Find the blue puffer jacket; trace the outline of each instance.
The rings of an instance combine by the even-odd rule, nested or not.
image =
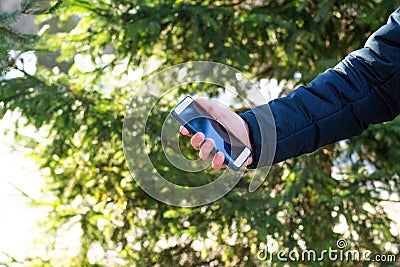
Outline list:
[[[250,138],[252,144],[254,161],[248,168],[255,168],[279,162],[292,157],[311,152],[322,146],[360,134],[371,124],[392,120],[400,113],[400,7],[390,17],[387,24],[383,26],[370,37],[363,48],[353,52],[332,69],[328,70],[316,78],[307,86],[301,86],[285,97],[274,100],[263,106],[260,106],[239,115],[249,124]],[[268,129],[276,128],[276,150],[275,155],[271,157],[270,153],[264,153],[270,149],[271,140],[266,137],[275,135],[268,134]],[[272,111],[276,127],[271,127],[271,118],[268,118],[268,111]]]

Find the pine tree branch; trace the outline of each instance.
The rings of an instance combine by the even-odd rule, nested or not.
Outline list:
[[[21,9],[21,10],[26,11],[32,8],[39,0],[23,0],[20,5]]]
[[[51,14],[57,11],[61,6],[64,2],[64,0],[58,0],[53,6],[44,8],[40,8],[34,9],[34,6],[28,6],[28,8],[26,8],[22,9],[22,14],[31,15],[32,15]]]
[[[9,12],[5,12],[0,14],[0,21],[4,23],[7,22],[9,22],[10,19],[12,22],[16,22],[16,17],[18,16],[19,10],[14,10],[16,11]]]
[[[62,83],[58,85],[61,86],[65,91],[67,93],[71,95],[78,100],[83,103],[87,104],[92,103],[92,100],[89,98],[82,95],[77,94],[76,92],[67,85]],[[45,84],[46,86],[46,82],[42,80],[37,77],[26,72],[24,68],[20,68],[16,66],[12,67],[16,70],[17,70],[24,74],[24,76],[32,80],[34,80],[40,84]]]
[[[45,12],[42,14],[51,14],[55,12],[61,7],[64,2],[64,0],[60,0],[55,3],[57,4],[55,4]]]
[[[14,39],[19,40],[23,40],[28,41],[32,40],[33,36],[34,37],[36,36],[32,35],[23,34],[17,31],[8,25],[0,21],[0,31],[1,31],[8,36]]]
[[[20,9],[10,12],[0,13],[0,31],[12,39],[18,40],[30,41],[37,36],[34,35],[24,34],[16,30],[10,26],[11,23],[17,21],[21,15],[32,15],[49,14],[53,13],[58,10],[61,6],[65,0],[59,0],[53,5],[49,7],[43,8],[35,8],[40,0],[24,0],[21,4]]]
[[[217,5],[219,7],[232,7],[237,6],[243,3],[244,2],[248,1],[246,0],[240,0],[237,2],[229,3],[228,5],[228,3]]]

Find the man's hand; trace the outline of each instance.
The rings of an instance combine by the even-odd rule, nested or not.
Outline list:
[[[251,149],[250,139],[249,138],[249,132],[247,124],[242,118],[230,109],[221,105],[217,101],[209,99],[196,99],[195,101],[204,109],[220,122],[223,126],[247,146]],[[187,129],[181,126],[179,131],[184,135],[191,136],[191,143],[194,148],[199,151],[200,158],[204,160],[212,160],[212,168],[216,169],[227,168],[226,164],[224,164],[225,157],[223,153],[219,151],[214,156],[212,153],[215,144],[213,139],[206,139],[203,133],[198,133],[191,135]],[[251,155],[245,165],[246,166],[252,163]]]

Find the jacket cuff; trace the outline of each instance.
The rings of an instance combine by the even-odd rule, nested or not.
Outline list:
[[[262,139],[259,124],[252,110],[249,110],[245,112],[238,115],[247,123],[249,131],[249,137],[251,145],[252,154],[252,158],[253,160],[251,164],[246,167],[249,169],[253,169],[257,168],[260,159],[261,151],[261,141]]]

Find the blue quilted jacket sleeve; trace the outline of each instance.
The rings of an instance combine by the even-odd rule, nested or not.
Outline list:
[[[371,124],[392,120],[400,113],[400,9],[397,9],[390,17],[387,24],[383,26],[370,37],[363,48],[353,52],[332,69],[328,70],[314,79],[308,86],[301,86],[285,97],[274,100],[265,105],[254,108],[240,115],[248,124],[250,132],[250,139],[252,144],[254,161],[248,168],[260,167],[285,160],[302,154],[311,152],[322,146],[360,134]],[[261,131],[266,128],[271,128],[271,120],[267,118],[266,112],[268,108],[272,111],[276,132],[276,150],[272,160],[267,159],[268,153],[260,153],[264,150],[268,150],[269,140],[262,140]]]

